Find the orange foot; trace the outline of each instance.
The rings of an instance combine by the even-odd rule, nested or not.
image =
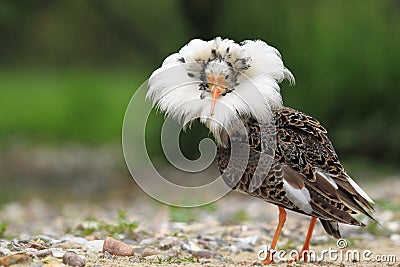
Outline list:
[[[289,263],[296,262],[300,261],[302,259],[305,261],[303,262],[308,262],[308,253],[309,253],[308,249],[303,249],[305,250],[301,250],[300,254],[296,256],[289,260],[288,261]]]
[[[267,265],[275,263],[273,259],[273,254],[272,256],[270,252],[268,252],[267,254],[266,261],[265,259],[262,263],[263,265]]]

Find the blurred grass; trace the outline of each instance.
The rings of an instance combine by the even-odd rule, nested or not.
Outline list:
[[[142,70],[113,69],[109,70],[79,69],[63,69],[0,69],[0,82],[1,86],[0,95],[0,147],[5,147],[11,144],[25,143],[35,145],[45,144],[64,145],[70,143],[75,143],[94,146],[109,143],[120,143],[122,124],[126,108],[136,89],[148,78],[150,71]],[[293,106],[303,110],[312,109],[311,115],[315,115],[325,125],[330,129],[329,134],[342,160],[351,172],[371,178],[391,173],[398,172],[398,166],[392,162],[376,164],[376,159],[371,159],[369,154],[365,153],[365,157],[359,155],[364,146],[358,148],[359,152],[356,156],[345,148],[350,146],[341,133],[347,130],[354,137],[359,131],[355,121],[353,127],[347,126],[333,125],[331,120],[324,121],[323,110],[327,107],[296,107],[308,98],[299,91],[308,91],[303,88],[287,88],[286,82],[283,86],[283,93],[289,106]],[[163,115],[157,112],[152,112],[150,118],[150,130],[145,132],[151,140],[148,144],[149,153],[154,157],[163,159],[160,148],[159,132]],[[197,158],[198,152],[191,144],[199,142],[199,136],[207,136],[207,132],[204,127],[182,135],[183,149],[186,156]],[[362,134],[376,134],[378,128]],[[379,142],[386,142],[392,139],[388,138]],[[392,127],[387,133],[395,131]],[[336,121],[346,117],[342,115]],[[391,148],[397,146],[392,143]],[[396,148],[391,152],[396,153]]]
[[[114,141],[120,139],[123,118],[125,110],[134,92],[147,77],[134,71],[122,70],[100,71],[75,69],[63,71],[41,70],[0,70],[0,83],[2,87],[0,91],[0,145],[5,146],[8,142],[19,141],[52,143],[67,142],[82,142],[88,144],[97,144]]]
[[[119,142],[124,111],[133,92],[168,55],[176,51],[192,38],[209,39],[220,36],[240,41],[246,39],[261,39],[278,48],[286,65],[296,77],[296,86],[290,89],[285,82],[282,89],[285,105],[301,110],[315,117],[328,129],[330,138],[343,162],[348,158],[366,162],[373,167],[389,164],[397,166],[400,160],[399,123],[400,76],[397,72],[400,68],[399,2],[391,0],[336,1],[302,2],[276,1],[207,0],[201,1],[170,0],[155,5],[151,2],[98,0],[94,1],[0,0],[0,51],[2,55],[0,65],[0,146],[10,143],[28,142],[33,144],[74,142],[86,145]],[[197,155],[192,142],[183,140],[183,150],[188,156]],[[149,133],[156,141],[157,126],[151,125]],[[193,130],[188,139],[205,134]],[[241,16],[225,16],[220,14],[235,14],[240,9]],[[150,115],[160,121],[163,117]],[[150,142],[153,147],[158,146],[157,142]]]

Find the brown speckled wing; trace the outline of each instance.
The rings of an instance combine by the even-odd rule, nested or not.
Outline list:
[[[325,230],[336,238],[341,236],[336,222],[357,225],[363,225],[352,216],[358,211],[370,216],[366,210],[372,210],[370,203],[363,195],[362,189],[353,187],[350,177],[346,173],[337,156],[331,143],[326,135],[327,131],[321,126],[319,122],[310,116],[289,108],[281,108],[273,111],[275,120],[274,130],[275,150],[270,149],[272,135],[268,134],[261,135],[259,126],[255,120],[251,119],[244,120],[248,133],[248,138],[250,149],[250,153],[246,169],[242,176],[238,177],[233,168],[227,169],[230,153],[230,147],[218,147],[218,163],[224,180],[229,184],[233,185],[236,190],[262,199],[266,201],[303,214],[320,218]],[[273,158],[272,162],[266,162],[265,158]],[[258,188],[252,188],[253,183],[258,184]]]
[[[369,216],[367,210],[373,210],[369,201],[364,197],[365,193],[363,190],[354,186],[354,181],[350,178],[341,164],[335,151],[331,143],[326,134],[327,132],[320,124],[317,120],[308,115],[289,108],[275,110],[276,125],[278,130],[277,139],[277,153],[276,157],[280,158],[280,162],[290,165],[294,169],[306,177],[306,185],[310,187],[339,208],[349,213],[348,208],[354,209],[353,213],[357,211]]]

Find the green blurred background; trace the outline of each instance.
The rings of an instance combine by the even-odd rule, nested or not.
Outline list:
[[[134,187],[124,164],[121,149],[121,129],[125,109],[137,87],[147,79],[153,70],[159,67],[163,59],[194,38],[210,39],[219,36],[241,41],[245,39],[261,39],[278,48],[286,65],[295,75],[297,84],[294,88],[283,83],[282,88],[285,104],[317,117],[325,126],[338,152],[349,171],[367,177],[377,177],[398,173],[400,157],[400,105],[400,0],[317,1],[211,0],[196,1],[174,0],[157,1],[53,0],[0,0],[0,203],[22,197],[50,194],[75,198],[104,198],[122,195],[118,188]],[[158,151],[157,142],[153,142],[153,150]],[[185,141],[186,147],[198,147]],[[156,120],[162,120],[162,115],[157,115]]]

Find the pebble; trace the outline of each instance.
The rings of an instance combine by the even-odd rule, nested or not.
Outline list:
[[[208,249],[215,250],[221,247],[229,245],[229,243],[221,239],[214,236],[208,235],[199,235],[198,238],[198,243]]]
[[[103,252],[108,252],[112,255],[125,256],[132,256],[134,255],[134,251],[132,247],[122,242],[110,237],[107,237],[103,245]]]
[[[197,239],[208,241],[215,241],[218,239],[214,236],[210,235],[198,235]]]
[[[147,261],[148,260],[157,262],[161,261],[165,261],[169,259],[169,256],[167,255],[162,254],[158,254],[156,255],[151,255],[144,257]]]
[[[3,256],[10,255],[11,253],[11,252],[8,248],[4,248],[0,250],[0,254],[3,254]],[[2,257],[1,255],[0,257]]]
[[[91,251],[101,252],[103,250],[104,242],[106,241],[102,240],[95,240],[91,241],[88,241],[85,247],[86,250]]]
[[[30,242],[21,246],[22,249],[31,248],[39,250],[45,249],[46,247],[42,244],[34,242]]]
[[[65,250],[72,249],[82,249],[83,247],[83,245],[82,244],[70,241],[64,241],[66,242],[59,243],[53,246],[53,247],[60,248]]]
[[[170,257],[177,257],[180,251],[181,250],[177,247],[175,247],[170,249],[166,252],[166,256],[167,255]]]
[[[30,257],[26,254],[22,253],[24,254],[16,254],[5,256],[0,258],[0,266],[4,266],[6,267],[19,263],[25,262],[30,260]]]
[[[62,258],[64,264],[74,267],[84,267],[86,264],[86,259],[76,254],[71,252],[66,252]]]
[[[58,241],[63,242],[69,242],[76,243],[82,245],[86,245],[88,241],[85,238],[72,236],[66,236],[64,237],[63,237]]]
[[[391,241],[396,245],[400,246],[400,235],[398,234],[392,234],[390,237]]]
[[[140,263],[140,259],[133,257],[132,256],[129,260],[129,262],[134,263]]]
[[[53,238],[46,235],[37,235],[36,238],[42,240],[47,243],[54,244],[57,242],[59,242],[59,240]]]
[[[234,245],[230,245],[222,247],[221,248],[222,251],[227,251],[234,254],[237,254],[239,251],[238,247]]]
[[[160,266],[167,264],[169,258],[173,262],[174,258],[181,259],[191,256],[201,260],[201,264],[205,266],[212,266],[217,260],[219,264],[239,265],[236,259],[242,256],[238,253],[251,252],[247,255],[254,254],[260,244],[270,244],[276,225],[275,221],[271,221],[271,225],[262,223],[256,223],[229,225],[229,223],[217,222],[210,224],[200,220],[195,224],[162,222],[163,227],[161,232],[158,226],[153,228],[147,225],[141,226],[137,239],[119,241],[110,237],[104,240],[108,233],[100,229],[94,234],[84,237],[73,236],[65,233],[60,236],[45,236],[21,234],[18,238],[11,240],[0,239],[0,267],[6,259],[16,261],[26,259],[20,266],[64,267],[68,264],[74,266],[84,266],[86,261],[88,266],[101,267],[111,264],[119,265],[122,261],[120,256],[135,256],[122,260],[126,262],[148,265],[160,262]],[[309,222],[289,224],[285,229],[288,234],[281,236],[280,241],[284,244],[288,239],[300,247]],[[386,225],[391,234],[386,240],[393,246],[400,245],[400,222],[390,220]],[[350,237],[362,237],[366,240],[372,240],[377,236],[351,228],[346,228],[344,225],[343,230]],[[313,238],[313,243],[324,244],[332,240],[321,229],[316,229],[316,233]],[[14,267],[9,261],[6,266]],[[221,253],[231,256],[224,258]]]
[[[201,250],[199,251],[195,251],[191,252],[192,255],[197,258],[210,258],[221,259],[223,258],[221,254],[217,252],[209,250]]]
[[[238,241],[244,243],[248,244],[252,246],[256,245],[257,242],[259,237],[257,236],[246,236],[248,237],[244,237],[238,238]]]
[[[31,253],[35,256],[41,258],[48,256],[54,255],[52,254],[52,250],[50,249],[42,249],[44,250],[39,250],[35,252]]]
[[[154,243],[155,243],[155,239],[153,238],[146,238],[142,240],[141,240],[139,244],[139,245],[144,246],[148,246]]]
[[[395,233],[400,233],[400,222],[396,221],[391,221],[386,223],[386,227],[391,231]]]
[[[166,250],[172,247],[177,244],[178,240],[178,238],[174,237],[168,237],[164,239],[159,242],[159,248],[163,250]]]
[[[237,241],[235,244],[236,248],[242,251],[245,251],[254,252],[254,250],[252,246],[248,243],[241,241]]]
[[[197,244],[192,241],[189,240],[188,242],[182,244],[182,249],[189,252],[189,253],[194,252],[202,250],[201,249]]]
[[[50,248],[50,249],[52,252],[53,257],[58,258],[62,258],[66,252],[63,250],[59,248]]]
[[[143,249],[141,253],[141,255],[142,257],[146,257],[154,255],[159,254],[159,250],[158,252],[156,249],[148,247],[147,247]]]
[[[104,258],[110,260],[114,259],[113,258],[113,254],[112,256],[109,252],[105,251],[103,255]]]

